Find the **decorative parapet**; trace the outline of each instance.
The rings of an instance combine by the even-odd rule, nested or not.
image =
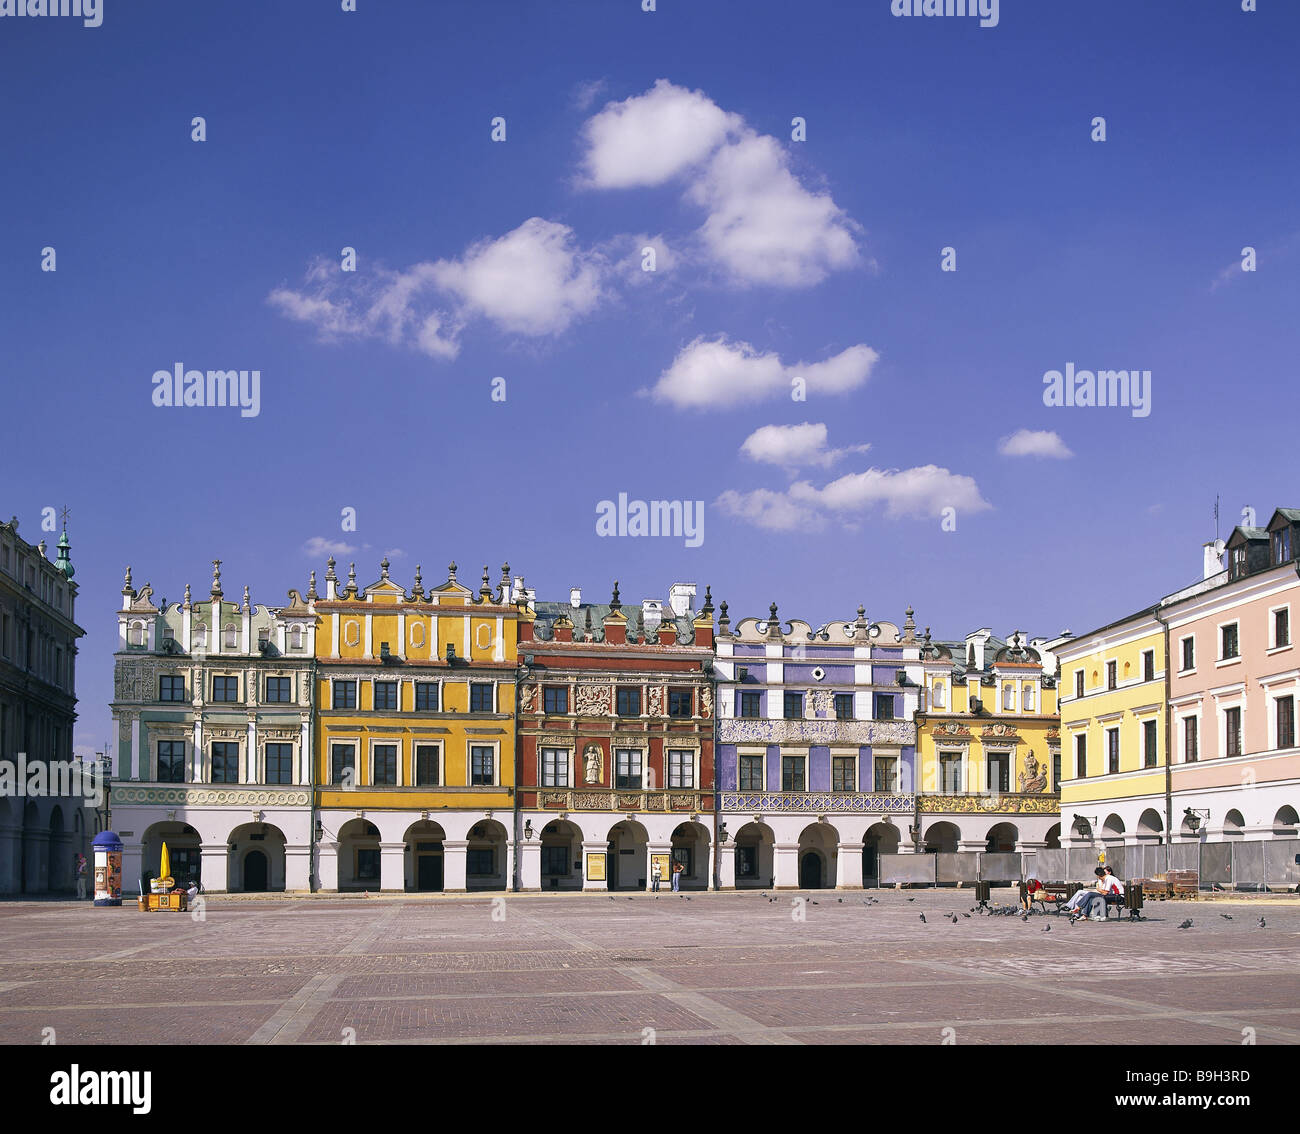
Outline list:
[[[873,793],[815,793],[801,792],[779,793],[722,793],[721,798],[721,809],[727,812],[772,812],[776,811],[822,813],[885,813],[904,814],[913,812],[916,798],[913,794]]]
[[[177,806],[196,806],[279,807],[308,806],[310,802],[310,791],[300,788],[234,787],[228,788],[205,785],[156,785],[119,783],[112,785],[110,803],[114,806],[137,805]]]
[[[1027,794],[1012,793],[992,794],[941,794],[920,796],[920,812],[925,813],[989,813],[1060,814],[1060,795],[1047,793]]]
[[[538,788],[538,807],[549,810],[586,811],[671,812],[697,813],[703,811],[701,794],[693,792],[634,790],[575,790]]]
[[[821,719],[775,720],[747,718],[728,718],[717,721],[717,742],[723,744],[748,743],[806,745],[887,745],[910,746],[916,743],[915,725],[908,721],[855,721],[851,722]]]

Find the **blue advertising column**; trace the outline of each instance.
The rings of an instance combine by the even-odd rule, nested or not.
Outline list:
[[[94,862],[94,906],[121,906],[122,842],[113,831],[103,831],[92,842]]]

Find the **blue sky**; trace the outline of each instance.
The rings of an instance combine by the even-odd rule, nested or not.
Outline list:
[[[893,18],[889,3],[658,2],[438,3],[361,0],[354,15],[330,0],[227,5],[105,0],[101,28],[62,18],[0,18],[0,153],[0,370],[4,385],[0,509],[35,540],[42,506],[67,507],[80,592],[79,747],[108,737],[116,607],[126,564],[161,597],[205,592],[212,558],[222,558],[226,592],[278,604],[337,543],[368,583],[389,550],[396,578],[438,580],[453,557],[470,577],[505,560],[546,598],[578,585],[602,598],[617,576],[625,600],[664,595],[674,580],[709,582],[736,619],[768,607],[817,623],[854,611],[899,620],[908,602],[935,633],[1088,630],[1196,577],[1220,493],[1225,536],[1243,506],[1297,505],[1292,439],[1274,421],[1294,410],[1300,223],[1296,206],[1299,5],[1268,0],[1244,14],[1238,1],[1002,3],[996,28],[964,18]],[[153,406],[151,375],[175,366],[261,370],[261,412]],[[1066,366],[1152,371],[1152,409],[1044,407],[1042,376]],[[597,537],[596,505],[618,496],[705,502],[704,540]],[[999,444],[1025,429],[1038,449],[1072,456],[1004,455]],[[657,271],[641,272],[639,251],[652,236]],[[342,247],[357,248],[358,272],[337,271]],[[1239,270],[1243,246],[1257,248],[1258,271]],[[207,142],[190,141],[192,116],[206,117]],[[808,378],[807,401],[789,398],[792,376]],[[339,530],[344,507],[357,508],[357,532]],[[956,248],[957,272],[939,270],[943,247]],[[56,248],[57,272],[39,270],[44,246]],[[1106,116],[1107,141],[1089,139],[1095,115]],[[506,141],[491,141],[493,117],[506,118]]]

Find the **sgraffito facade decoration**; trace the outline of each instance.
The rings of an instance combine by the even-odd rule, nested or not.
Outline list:
[[[877,881],[880,856],[908,850],[907,829],[915,813],[916,732],[913,720],[919,694],[920,648],[910,607],[902,625],[869,619],[859,606],[856,619],[817,626],[798,620],[782,622],[773,603],[766,619],[745,618],[732,628],[723,602],[717,636],[718,756],[720,803],[717,885],[721,888],[857,888]]]

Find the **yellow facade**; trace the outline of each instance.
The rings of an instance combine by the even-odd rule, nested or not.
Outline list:
[[[1150,611],[1146,611],[1096,632],[1071,639],[1055,647],[1061,671],[1061,724],[1063,757],[1062,816],[1086,816],[1087,823],[1072,822],[1065,834],[1079,839],[1107,833],[1104,829],[1090,830],[1095,819],[1101,829],[1108,801],[1148,796],[1162,803],[1165,787],[1165,738],[1163,732],[1166,663],[1163,628]]]
[[[477,595],[456,582],[453,570],[447,583],[425,594],[417,581],[414,598],[388,578],[386,563],[381,581],[358,592],[354,584],[317,603],[317,678],[316,775],[318,808],[367,814],[397,810],[424,813],[510,811],[515,781],[515,679],[517,660],[516,607],[495,601],[487,582]]]

